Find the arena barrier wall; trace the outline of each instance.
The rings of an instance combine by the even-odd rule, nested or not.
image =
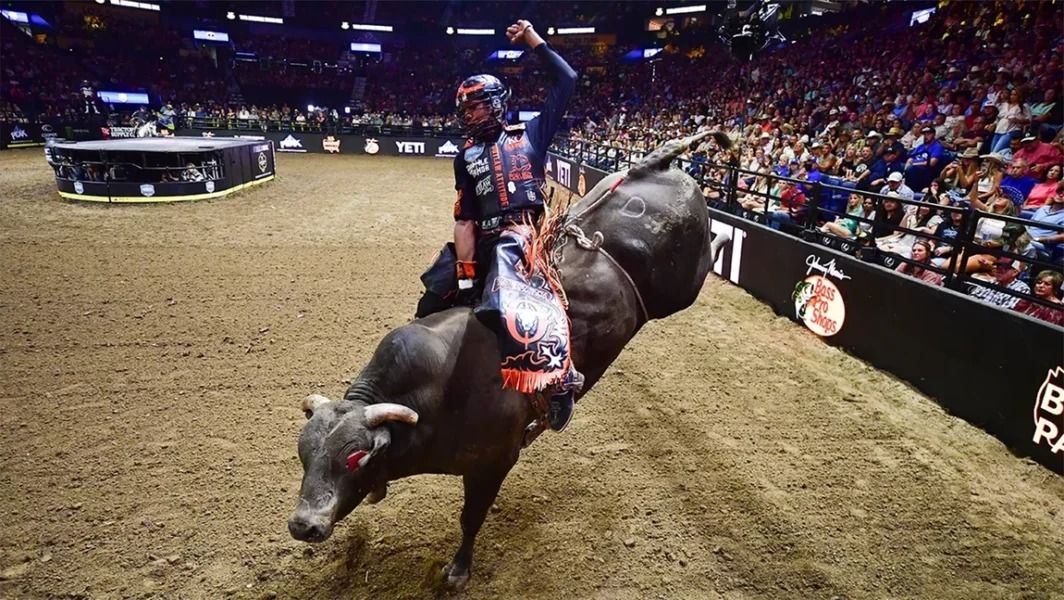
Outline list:
[[[43,146],[45,142],[44,132],[42,132],[42,126],[38,124],[20,123],[0,122],[0,149],[27,147],[38,146]]]
[[[372,136],[285,131],[279,132],[265,132],[246,129],[239,130],[225,129],[182,129],[177,131],[178,136],[221,137],[231,137],[254,140],[272,140],[278,153],[357,154],[362,155],[454,158],[459,153],[465,140],[459,136],[443,137],[396,136]]]
[[[929,285],[818,244],[814,244],[724,212],[710,209],[712,232],[729,234],[732,238],[713,270],[828,342],[903,379],[930,396],[951,413],[991,433],[1018,454],[1030,457],[1057,473],[1064,474],[1064,346],[1060,330],[1021,314],[983,303],[955,291]],[[557,183],[580,196],[605,176],[603,172],[551,154],[548,164]]]

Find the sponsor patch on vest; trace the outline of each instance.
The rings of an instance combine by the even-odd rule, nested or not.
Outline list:
[[[471,177],[476,178],[482,176],[490,170],[489,162],[487,157],[482,157],[467,163],[466,167],[467,171]]]

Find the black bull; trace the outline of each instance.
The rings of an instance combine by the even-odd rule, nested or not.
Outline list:
[[[412,322],[385,335],[370,361],[339,402],[310,395],[302,404],[308,419],[299,440],[299,455],[305,470],[298,504],[289,521],[290,533],[297,539],[317,543],[330,537],[334,525],[363,501],[376,502],[384,498],[389,481],[424,473],[463,475],[465,501],[461,516],[463,542],[445,572],[449,584],[460,587],[470,576],[474,539],[507,474],[518,459],[526,439],[526,426],[538,417],[529,397],[501,387],[500,356],[495,335],[478,321],[468,308],[453,308]],[[722,147],[730,143],[722,133],[707,134],[667,143],[627,172],[610,174],[571,208],[554,251],[561,279],[570,301],[573,364],[587,377],[583,393],[591,389],[647,319],[663,318],[693,304],[721,246],[729,240],[719,237],[711,242],[706,201],[695,180],[669,164],[692,143],[711,134]]]

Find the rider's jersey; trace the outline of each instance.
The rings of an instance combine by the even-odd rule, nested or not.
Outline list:
[[[493,142],[469,139],[454,162],[457,196],[454,208],[454,220],[479,220],[482,226],[514,212],[542,207],[544,203],[543,186],[545,179],[544,167],[548,148],[553,137],[560,127],[565,110],[575,88],[576,72],[545,42],[534,50],[544,62],[554,80],[539,115],[521,125],[504,127]]]

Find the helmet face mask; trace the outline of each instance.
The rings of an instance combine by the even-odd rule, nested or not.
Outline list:
[[[505,123],[506,105],[510,92],[502,82],[492,75],[476,75],[465,80],[459,88],[456,97],[456,111],[458,120],[463,129],[471,136],[478,137],[490,134]]]

